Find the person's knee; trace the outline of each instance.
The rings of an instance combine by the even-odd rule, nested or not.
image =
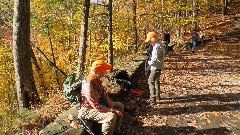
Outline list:
[[[116,123],[117,115],[114,113],[109,113],[108,115],[108,119],[110,123],[111,121],[111,124],[115,124]]]
[[[124,108],[124,105],[120,102],[115,102],[114,105],[115,103],[115,107],[113,107],[123,112]]]
[[[115,127],[116,121],[117,121],[117,117],[116,114],[112,113],[108,113],[107,118],[103,121],[102,126],[102,134],[104,135],[108,135],[112,134]]]

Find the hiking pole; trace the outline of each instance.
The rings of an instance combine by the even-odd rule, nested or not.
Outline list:
[[[87,125],[86,123],[80,115],[79,121],[76,117],[72,116],[74,115],[69,114],[69,117],[72,118],[73,122],[74,121],[87,131],[90,135],[94,135],[94,134]]]

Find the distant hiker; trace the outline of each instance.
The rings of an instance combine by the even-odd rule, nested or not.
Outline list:
[[[147,52],[145,63],[145,74],[148,75],[150,71],[151,66],[148,64],[148,61],[152,60],[151,59],[153,47],[153,44],[152,46],[149,42],[146,46]]]
[[[198,40],[198,34],[196,30],[193,30],[192,35],[192,53],[194,53]]]
[[[155,32],[149,32],[147,35],[147,40],[146,38],[145,42],[149,42],[153,47],[152,54],[151,53],[151,58],[148,62],[148,64],[151,66],[150,71],[151,69],[150,75],[148,81],[150,92],[150,102],[153,106],[154,105],[156,104],[156,100],[160,100],[160,76],[161,72],[164,68],[164,61],[165,53],[165,49],[161,41],[158,40],[157,33]]]
[[[92,63],[91,71],[87,77],[86,81],[83,81],[81,93],[82,98],[83,96],[83,101],[82,101],[80,110],[78,115],[82,117],[84,119],[93,121],[102,124],[102,129],[101,134],[106,135],[112,135],[113,133],[117,135],[121,134],[120,129],[120,127],[123,115],[124,106],[122,103],[118,102],[114,102],[109,99],[108,95],[104,89],[102,84],[102,80],[101,79],[107,74],[106,70],[111,70],[112,66],[113,65],[105,63],[103,60],[98,60]]]
[[[202,46],[204,42],[204,33],[203,35],[202,31],[199,32],[199,36],[201,43]]]
[[[170,35],[168,31],[166,30],[164,30],[164,34],[163,39],[165,46],[166,44],[165,48],[166,46],[166,51],[168,51],[168,45],[170,42]]]

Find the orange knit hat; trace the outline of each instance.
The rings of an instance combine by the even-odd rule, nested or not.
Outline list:
[[[110,64],[108,64],[102,60],[96,60],[98,61],[94,61],[92,64],[91,70],[95,72],[101,72],[106,70],[110,70],[112,67],[112,65]]]
[[[149,32],[147,35],[147,40],[146,38],[145,42],[149,42],[152,38],[156,38],[157,34],[156,32]]]

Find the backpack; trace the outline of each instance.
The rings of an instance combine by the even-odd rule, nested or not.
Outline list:
[[[111,77],[111,80],[115,81],[117,84],[121,84],[122,82],[126,82],[130,84],[130,79],[128,73],[124,70],[120,70],[116,71]]]
[[[75,76],[75,74],[72,74],[68,76],[67,77],[64,83],[63,82],[63,87],[64,95],[65,99],[71,104],[75,104],[80,103],[81,99],[80,97],[80,93],[82,85],[82,81],[84,80],[78,79],[76,81]]]

